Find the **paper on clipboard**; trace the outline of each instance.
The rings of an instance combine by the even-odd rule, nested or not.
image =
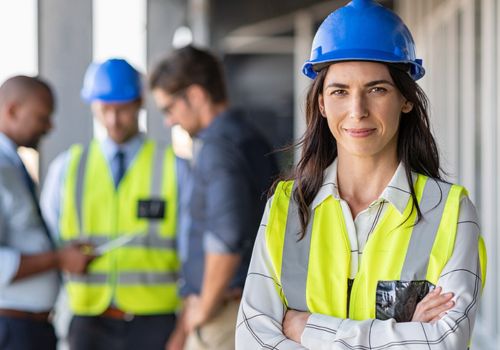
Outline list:
[[[131,241],[135,236],[136,235],[124,235],[117,238],[107,242],[94,248],[93,253],[97,255],[101,255],[124,245]]]

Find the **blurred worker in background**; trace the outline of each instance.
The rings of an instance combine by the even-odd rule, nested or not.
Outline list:
[[[48,84],[37,77],[15,76],[4,82],[0,89],[0,349],[7,350],[55,350],[57,342],[53,326],[49,321],[49,315],[54,305],[60,286],[57,269],[61,269],[76,274],[82,273],[93,256],[84,254],[80,245],[76,244],[57,250],[41,215],[35,182],[31,177],[17,152],[17,147],[27,147],[37,149],[40,139],[52,129],[51,115],[54,109],[54,96]]]
[[[179,264],[175,248],[177,199],[176,159],[171,148],[162,146],[140,134],[138,118],[142,102],[140,74],[127,62],[121,59],[110,59],[104,62],[91,64],[86,72],[81,97],[90,104],[94,114],[107,131],[107,137],[102,141],[94,140],[87,146],[75,145],[55,159],[50,167],[42,195],[43,211],[49,223],[63,242],[86,241],[95,247],[94,253],[99,256],[90,264],[87,275],[67,275],[67,285],[70,307],[74,315],[69,328],[69,345],[72,350],[95,349],[163,349],[175,324],[175,312],[179,305],[176,283]]]
[[[175,51],[154,68],[150,77],[150,84],[157,106],[165,114],[165,121],[168,126],[178,124],[194,138],[194,149],[190,175],[183,187],[189,189],[181,204],[179,237],[180,251],[182,263],[181,292],[184,299],[182,316],[169,349],[188,349],[234,349],[234,333],[238,307],[256,232],[265,203],[265,193],[277,171],[276,163],[267,142],[241,114],[229,108],[222,68],[217,59],[209,52],[189,46]]]

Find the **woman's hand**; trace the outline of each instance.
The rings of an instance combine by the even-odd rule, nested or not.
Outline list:
[[[283,332],[286,337],[300,344],[301,342],[301,337],[307,323],[310,313],[306,312],[302,312],[294,310],[288,309],[283,320]]]
[[[434,290],[429,293],[418,303],[412,319],[413,322],[418,322],[435,323],[445,315],[447,311],[451,309],[455,304],[455,302],[451,300],[455,294],[451,293],[447,293],[441,294],[442,288],[437,286]]]

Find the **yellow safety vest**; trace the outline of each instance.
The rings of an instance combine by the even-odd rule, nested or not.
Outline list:
[[[67,285],[71,310],[78,315],[99,315],[112,303],[130,314],[146,315],[176,312],[179,302],[176,285],[179,262],[175,248],[177,196],[175,157],[171,148],[160,147],[150,140],[146,140],[116,189],[109,167],[97,141],[92,141],[88,148],[77,145],[71,147],[69,164],[62,194],[60,221],[61,238],[66,242],[85,240],[97,246],[123,235],[134,235],[133,239],[123,246],[105,253],[91,262],[86,275],[70,275]]]
[[[446,183],[418,175],[415,185],[416,196],[424,218],[415,224],[417,216],[410,199],[403,214],[390,205],[370,236],[365,247],[358,273],[353,281],[349,281],[351,249],[340,201],[330,196],[317,206],[313,212],[304,239],[297,241],[300,228],[296,202],[290,199],[293,188],[293,181],[279,183],[272,201],[266,233],[266,243],[271,259],[274,276],[277,282],[276,287],[285,305],[292,309],[356,320],[394,318],[398,321],[410,321],[416,305],[437,282],[441,272],[453,253],[458,221],[460,200],[467,193],[463,187]],[[485,280],[486,253],[483,240],[479,236],[479,250],[483,284]],[[401,305],[407,306],[400,310]]]

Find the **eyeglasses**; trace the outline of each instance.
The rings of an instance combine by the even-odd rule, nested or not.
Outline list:
[[[171,112],[177,101],[181,98],[185,99],[185,90],[181,90],[171,95],[172,96],[171,99],[170,103],[169,103],[162,108],[162,112],[165,114],[171,114]]]

